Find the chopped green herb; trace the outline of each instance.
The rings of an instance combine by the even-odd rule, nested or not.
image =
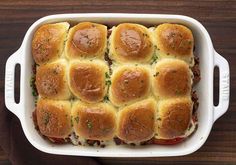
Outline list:
[[[143,36],[148,37],[148,34],[147,33],[143,33]]]
[[[105,85],[106,85],[110,86],[111,84],[111,80],[107,80],[105,83]]]
[[[105,102],[109,101],[109,99],[108,95],[106,95],[105,94],[104,99]]]
[[[50,114],[47,112],[45,112],[43,116],[43,122],[46,126],[49,122],[50,118]]]
[[[73,119],[75,120],[78,125],[79,122],[79,117],[77,116]]]
[[[32,92],[33,97],[34,96],[35,97],[37,97],[38,94],[37,93],[34,89]]]
[[[73,127],[73,118],[72,120],[73,117],[71,115],[71,127]]]
[[[151,65],[154,63],[156,63],[158,58],[156,54],[154,54],[151,60]]]
[[[108,80],[110,77],[110,76],[108,72],[105,72],[105,76]]]
[[[153,76],[155,77],[159,75],[159,72],[156,72]]]
[[[93,127],[92,122],[88,120],[86,120],[87,127],[90,129],[94,128]]]

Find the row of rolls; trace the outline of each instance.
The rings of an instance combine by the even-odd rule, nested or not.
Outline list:
[[[101,24],[88,22],[82,22],[72,27],[66,22],[50,24],[40,26],[35,33],[32,42],[32,53],[34,60],[37,65],[35,84],[39,95],[36,106],[36,123],[41,134],[47,137],[52,138],[67,139],[73,132],[80,138],[92,140],[111,140],[115,137],[117,137],[126,143],[133,143],[137,144],[154,138],[159,139],[174,139],[180,137],[184,137],[193,125],[192,120],[193,103],[191,96],[193,80],[194,76],[190,68],[194,66],[194,57],[193,53],[194,41],[191,30],[182,25],[166,23],[153,27],[148,28],[140,24],[128,23],[122,23],[107,30],[107,26]]]

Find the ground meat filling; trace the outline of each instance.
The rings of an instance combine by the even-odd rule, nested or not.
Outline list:
[[[199,62],[199,57],[194,57],[195,64],[191,69],[194,76],[193,81],[193,86],[197,84],[200,80],[201,79],[200,75],[201,77],[200,73]]]
[[[198,99],[198,95],[197,97],[196,91],[193,91],[191,97],[192,97],[193,105],[193,113],[194,115],[197,110],[199,105]]]

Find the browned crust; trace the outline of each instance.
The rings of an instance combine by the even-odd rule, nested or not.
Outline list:
[[[135,142],[139,142],[144,141],[149,139],[153,136],[154,132],[155,122],[155,110],[153,102],[146,101],[142,101],[142,102],[137,103],[124,108],[119,111],[118,116],[118,125],[117,136],[121,139],[129,143]]]
[[[179,60],[173,60],[166,60],[162,62],[160,62],[157,66],[155,70],[156,71],[154,75],[154,89],[156,92],[158,97],[164,98],[173,97],[177,97],[182,96],[189,95],[191,90],[191,73],[188,65],[184,62]]]
[[[133,67],[128,68],[127,66],[127,68],[123,68],[117,72],[115,73],[117,74],[113,75],[111,87],[111,92],[112,96],[114,99],[114,104],[121,104],[129,102],[138,99],[142,98],[146,95],[149,90],[150,86],[150,77],[149,72],[145,69],[143,68]]]
[[[64,65],[64,63],[57,62],[59,63],[53,63],[45,65],[42,65],[38,67],[36,75],[36,85],[38,92],[41,97],[55,99],[69,99],[70,95],[69,93],[69,89],[66,80],[66,65]]]
[[[178,99],[172,99],[165,101],[158,108],[159,113],[159,117],[157,121],[157,132],[160,137],[170,139],[183,135],[184,135],[185,131],[188,129],[192,114],[192,101],[189,99],[185,98],[182,98]]]
[[[37,104],[37,112],[36,110],[37,124],[39,129],[42,134],[48,137],[57,138],[65,138],[69,136],[69,135],[72,131],[71,123],[70,110],[70,102],[68,101],[55,101],[44,99],[40,99]]]
[[[157,45],[158,49],[166,54],[170,54],[178,56],[190,56],[192,55],[194,42],[193,36],[191,30],[186,27],[182,25],[165,23],[160,25],[156,28],[155,33],[157,40]]]
[[[107,39],[107,27],[103,25],[89,22],[83,22],[78,24],[71,29],[70,30],[68,39],[67,44],[66,52],[68,57],[71,58],[84,57],[88,57],[103,56],[105,52],[105,50]]]
[[[43,64],[59,58],[61,54],[63,49],[62,48],[65,38],[65,34],[67,31],[69,27],[70,26],[66,23],[61,23],[59,24],[47,24],[43,25],[39,28],[37,30],[34,34],[32,42],[32,54],[34,59],[37,64]]]
[[[105,91],[105,73],[103,69],[102,69],[100,65],[96,65],[96,63],[74,63],[70,68],[69,74],[70,78],[70,86],[72,90],[72,91],[76,96],[84,101],[89,102],[97,102],[102,100],[106,92]]]
[[[114,48],[114,50],[119,57],[122,61],[126,60],[133,61],[146,61],[150,59],[153,51],[154,47],[151,40],[151,36],[149,34],[147,29],[136,24],[124,23],[123,24],[119,24],[116,28],[112,43]]]
[[[114,135],[116,128],[116,117],[115,112],[112,107],[109,106],[109,107],[101,105],[84,105],[82,106],[77,104],[73,109],[73,118],[74,128],[76,132],[80,136],[86,139],[95,140],[102,140],[111,139]]]

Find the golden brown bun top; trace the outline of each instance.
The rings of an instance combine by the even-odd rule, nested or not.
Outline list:
[[[39,64],[44,64],[60,57],[62,53],[64,45],[63,46],[66,36],[67,32],[69,28],[69,24],[65,22],[61,23],[51,24],[47,24],[40,26],[34,34],[32,42],[32,51],[33,57],[36,63]]]
[[[152,42],[151,37],[147,28],[141,25],[137,24],[126,23],[122,23],[117,26],[112,33],[111,38],[112,53],[111,58],[116,60],[120,62],[134,61],[137,62],[146,62],[151,59],[153,53],[154,47]]]
[[[61,138],[66,138],[72,132],[71,121],[70,113],[71,103],[68,101],[56,101],[45,99],[39,99],[36,110],[37,120],[40,132],[44,135],[48,137]]]
[[[193,105],[191,100],[190,97],[184,97],[186,98],[169,99],[162,101],[159,102],[158,107],[159,118],[156,120],[158,121],[157,128],[157,133],[159,137],[163,138],[170,139],[183,135],[188,128],[191,119],[192,109],[192,105]]]
[[[100,61],[96,61],[96,60],[92,62],[88,61],[81,62],[77,61],[71,63],[69,71],[70,87],[73,94],[82,100],[90,103],[97,102],[103,100],[103,98],[106,92],[105,81],[105,74],[109,72],[107,65]]]
[[[66,69],[67,64],[66,60],[60,60],[44,65],[42,65],[37,68],[36,77],[36,85],[38,92],[41,97],[53,99],[69,99],[70,97],[70,93],[67,82],[66,77],[67,70]]]
[[[164,59],[162,60],[156,64],[155,71],[154,76],[153,74],[154,79],[153,83],[154,91],[155,95],[160,99],[172,97],[178,97],[183,96],[190,95],[191,87],[191,72],[189,68],[188,64],[181,60],[173,59]]]
[[[193,36],[191,30],[186,27],[182,25],[165,23],[160,25],[155,29],[155,35],[157,42],[157,48],[160,49],[161,52],[168,55],[168,54],[178,56],[192,56],[193,52],[194,41]]]
[[[66,56],[69,58],[90,57],[100,57],[104,55],[106,47],[107,39],[107,27],[101,24],[99,24],[88,22],[82,22],[70,29],[67,43],[66,44]]]
[[[116,127],[116,112],[114,108],[110,105],[104,103],[94,104],[86,104],[79,102],[77,102],[73,107],[72,113],[75,132],[80,136],[87,139],[96,140],[102,140],[111,139],[114,135]]]
[[[129,102],[141,99],[147,95],[149,91],[150,85],[150,75],[148,69],[142,67],[136,66],[131,66],[127,65],[117,69],[113,74],[111,79],[110,98],[113,104],[118,105],[122,105]]]
[[[142,101],[135,103],[120,110],[118,114],[118,126],[117,135],[118,137],[126,142],[131,143],[135,143],[144,141],[148,140],[153,136],[154,132],[155,124],[156,112],[156,108],[155,101],[152,99],[147,99]]]

